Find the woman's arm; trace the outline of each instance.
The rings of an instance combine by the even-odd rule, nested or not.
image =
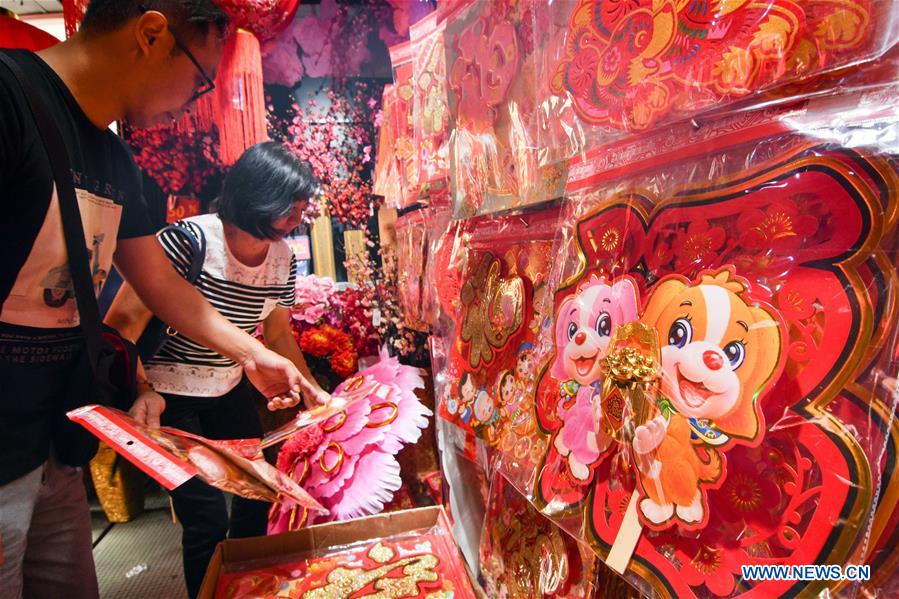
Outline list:
[[[301,384],[303,397],[308,408],[328,403],[332,397],[326,391],[321,388],[311,373],[292,333],[290,325],[290,313],[288,309],[278,305],[266,319],[263,323],[263,332],[266,344],[272,350],[293,362],[302,375],[304,380]]]
[[[152,313],[144,305],[128,283],[124,282],[114,299],[104,319],[106,324],[118,330],[121,335],[135,344],[138,340],[152,317]],[[165,408],[165,399],[155,391],[149,382],[140,359],[138,358],[137,372],[138,388],[139,394],[129,412],[134,419],[143,424],[153,427],[160,427],[160,417]]]
[[[152,318],[152,312],[145,306],[129,283],[123,282],[110,307],[104,319],[104,323],[114,328],[124,337],[135,344]]]
[[[124,279],[129,282],[146,306],[162,320],[195,341],[239,363],[252,384],[269,399],[269,409],[280,409],[296,405],[302,385],[302,376],[290,361],[265,348],[262,344],[232,324],[203,298],[199,292],[175,271],[155,236],[119,240],[115,255],[115,262]]]

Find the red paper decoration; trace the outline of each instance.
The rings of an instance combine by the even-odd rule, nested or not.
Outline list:
[[[0,48],[10,48],[25,49],[37,52],[60,42],[54,36],[42,30],[27,23],[8,16],[0,16]]]
[[[63,0],[63,13],[65,25],[66,37],[71,37],[77,30],[83,18],[86,8],[91,0]]]
[[[301,0],[217,0],[218,6],[228,14],[236,28],[244,29],[251,32],[263,41],[273,37],[292,22]]]
[[[879,506],[871,491],[887,481],[876,449],[891,433],[879,414],[891,409],[865,388],[868,369],[895,330],[889,306],[895,289],[877,282],[893,278],[896,168],[876,154],[782,133],[782,123],[761,112],[728,118],[695,132],[687,125],[603,149],[577,166],[568,188],[569,239],[575,249],[564,260],[554,303],[558,319],[570,314],[568,302],[592,276],[636,283],[637,317],[660,333],[662,380],[677,381],[676,391],[664,387],[657,408],[669,425],[649,470],[635,456],[651,455],[638,426],[633,440],[602,444],[586,459],[569,460],[567,390],[586,390],[592,400],[603,400],[588,388],[599,379],[580,382],[548,368],[538,381],[537,412],[541,431],[552,439],[536,481],[535,498],[545,513],[570,523],[604,560],[630,539],[637,543],[626,573],[660,596],[725,597],[748,591],[757,596],[780,596],[797,590],[792,581],[741,582],[741,564],[855,563],[852,541],[864,534],[868,518],[885,526],[895,503]],[[699,348],[708,371],[730,363],[737,378],[719,378],[715,396],[680,375],[705,376],[682,356]],[[709,156],[741,166],[688,185],[676,177],[713,163]],[[718,329],[712,344],[710,332],[726,312],[741,331]],[[712,415],[713,399],[736,398],[735,408]],[[556,354],[564,352],[570,338],[554,334]],[[759,337],[768,327],[781,332],[780,342]],[[707,396],[698,411],[681,402]],[[675,439],[693,439],[674,450]],[[883,529],[872,529],[873,544]],[[676,472],[678,490],[669,484]]]
[[[706,10],[703,4],[647,3],[601,3],[590,0],[579,0],[571,14],[564,55],[558,63],[549,86],[555,94],[568,93],[578,115],[586,123],[628,130],[644,130],[673,113],[689,114],[762,90],[776,84],[815,73],[851,61],[873,36],[876,15],[871,0],[849,0],[839,3],[784,0],[756,3],[741,0],[720,11]]]

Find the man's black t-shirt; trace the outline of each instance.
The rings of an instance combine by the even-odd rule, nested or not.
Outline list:
[[[49,456],[49,417],[64,390],[75,357],[82,346],[60,218],[59,206],[49,162],[20,85],[5,66],[0,65],[0,258],[0,450],[0,485],[15,479],[38,467]],[[113,132],[93,126],[59,76],[35,54],[25,51],[4,51],[19,64],[56,121],[67,147],[97,293],[110,272],[116,240],[154,234],[141,195],[140,177],[129,150]]]

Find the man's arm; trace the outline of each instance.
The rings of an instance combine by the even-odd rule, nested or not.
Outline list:
[[[263,332],[266,344],[271,349],[292,362],[303,375],[302,391],[307,408],[328,403],[331,396],[319,385],[311,373],[292,333],[289,322],[290,316],[289,310],[279,305],[271,313],[263,323]]]
[[[302,377],[296,367],[288,360],[267,349],[258,341],[236,327],[209,304],[201,294],[175,271],[154,235],[119,240],[115,255],[115,265],[146,306],[162,320],[195,341],[230,358],[242,366],[250,381],[269,401],[269,409],[292,407],[299,401]]]

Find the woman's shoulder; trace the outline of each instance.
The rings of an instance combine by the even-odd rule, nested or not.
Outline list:
[[[173,223],[174,226],[187,231],[199,240],[204,238],[207,243],[219,240],[223,237],[223,227],[218,215],[213,213],[194,216],[183,219]]]
[[[222,225],[221,221],[216,213],[208,213],[189,217],[181,220],[176,223],[182,226],[194,228],[201,228],[204,230],[222,230]]]

